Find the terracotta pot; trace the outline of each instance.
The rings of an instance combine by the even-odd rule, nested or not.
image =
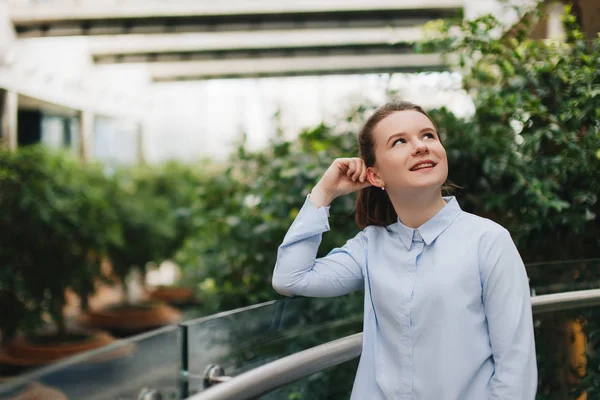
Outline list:
[[[47,386],[37,383],[32,383],[22,392],[9,399],[12,400],[66,400],[68,399],[66,395],[57,389],[52,387]]]
[[[115,306],[102,310],[91,311],[81,315],[77,318],[77,322],[83,326],[90,328],[107,330],[114,334],[120,335],[125,334],[130,334],[154,329],[181,321],[182,317],[182,313],[175,309],[163,303],[141,303],[143,304],[123,305]]]
[[[189,288],[173,286],[160,286],[162,287],[157,287],[151,290],[149,294],[150,298],[167,303],[172,305],[179,306],[193,304],[195,301],[194,291]]]
[[[40,367],[73,355],[107,346],[116,340],[113,336],[105,332],[94,331],[92,332],[72,332],[68,341],[59,342],[55,340],[48,341],[55,336],[45,332],[35,337],[29,338],[22,336],[16,337],[0,349],[0,363],[3,374],[13,375],[35,367]],[[127,344],[92,357],[86,361],[91,363],[105,361],[120,358],[131,353],[135,345]],[[82,336],[78,341],[73,335]]]

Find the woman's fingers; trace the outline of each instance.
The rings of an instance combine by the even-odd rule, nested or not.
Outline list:
[[[348,159],[347,164],[346,176],[350,178],[350,180],[352,176],[355,171],[354,159]]]
[[[362,168],[359,159],[353,159],[354,170],[352,175],[352,179],[353,181],[357,181],[359,178],[362,171]]]
[[[354,182],[356,180],[356,176],[357,172],[360,173],[360,166],[356,158],[352,159],[352,173],[351,178]]]
[[[356,181],[364,182],[366,170],[366,167],[362,159],[358,158],[353,158],[349,159],[343,159],[343,163],[345,170],[345,175],[350,178],[354,182],[358,182]]]
[[[361,167],[360,182],[364,182],[366,181],[367,169],[366,165],[365,165],[364,161],[361,160],[361,164],[362,168]]]
[[[339,164],[339,170],[341,175],[344,175],[354,182],[359,182],[364,183],[366,178],[366,167],[364,161],[360,158],[341,158],[337,160]]]
[[[354,180],[354,175],[356,172],[357,165],[356,164],[355,159],[351,159],[350,162],[350,167],[348,173],[348,177],[352,180]]]

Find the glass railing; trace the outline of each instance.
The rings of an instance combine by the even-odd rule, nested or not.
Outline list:
[[[527,264],[527,270],[530,281],[530,286],[532,291],[532,295],[538,295],[567,292],[578,290],[582,290],[600,288],[600,259],[591,259],[587,260],[579,260],[544,263]]]
[[[120,340],[108,346],[72,357],[8,381],[0,385],[0,399],[27,398],[51,399],[122,400],[136,400],[142,388],[159,388],[165,399],[174,399],[178,397],[177,379],[179,354],[177,343],[177,326],[170,326],[124,340]],[[60,392],[64,397],[58,397]]]
[[[583,400],[600,399],[600,307],[586,307],[552,312],[536,313],[534,317],[538,372],[538,388],[536,400]],[[287,385],[259,398],[263,400],[345,400],[349,398],[357,366],[357,360],[353,360],[319,372],[301,380]]]
[[[362,331],[363,295],[359,292],[345,297],[324,299],[294,298],[271,302],[193,320],[123,340],[104,348],[79,355],[10,380],[0,383],[0,399],[13,399],[35,384],[56,388],[69,399],[108,399],[135,400],[144,387],[159,390],[164,399],[183,399],[206,390],[205,372],[210,365],[222,366],[224,375],[233,377],[306,349],[357,333]],[[600,307],[578,304],[565,311],[536,312],[535,325],[540,375],[540,399],[562,398],[562,393],[570,393],[572,398],[579,389],[587,391],[588,399],[600,396],[595,391],[600,385],[600,358],[596,348],[600,346]],[[539,298],[547,294],[568,292],[600,287],[600,260],[577,261],[528,265],[532,296]],[[356,370],[356,359],[322,371],[262,397],[266,399],[339,399],[348,398]]]
[[[294,383],[277,389],[270,393],[259,397],[256,399],[265,400],[317,400],[321,399],[334,400],[345,400],[349,399],[358,365],[358,359],[354,359],[324,370],[310,376]]]
[[[270,302],[192,320],[122,340],[103,348],[75,356],[38,370],[33,371],[0,384],[0,399],[10,399],[39,390],[57,390],[69,399],[104,400],[136,400],[145,389],[158,390],[164,399],[183,399],[204,389],[204,372],[209,365],[217,364],[223,368],[228,375],[237,375],[258,366],[305,349],[362,331],[362,301],[360,293],[339,298],[321,299],[296,298]]]
[[[223,368],[226,375],[238,375],[253,368],[305,349],[362,331],[362,298],[356,294],[340,298],[318,299],[300,298],[288,299],[252,307],[238,311],[190,321],[181,324],[182,337],[187,337],[187,349],[183,350],[187,357],[187,365],[182,365],[183,376],[188,376],[189,380],[182,385],[182,397],[200,392],[205,388],[204,374],[208,366],[216,364]]]
[[[600,259],[528,265],[534,306],[534,321],[539,378],[537,399],[573,399],[580,400],[600,398],[600,288]],[[278,399],[326,399],[330,400],[348,399],[358,364],[356,359],[321,371],[256,398],[273,400]],[[233,396],[236,400],[246,398]],[[240,375],[235,372],[227,375]],[[202,395],[197,399],[203,399]]]
[[[553,312],[536,315],[535,327],[539,382],[537,399],[575,399],[579,400],[600,398],[600,307],[589,307]]]

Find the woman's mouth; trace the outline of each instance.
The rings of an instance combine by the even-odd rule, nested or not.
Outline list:
[[[431,169],[437,165],[432,161],[427,160],[427,161],[420,162],[416,164],[412,167],[411,166],[410,171],[416,171],[426,169]]]

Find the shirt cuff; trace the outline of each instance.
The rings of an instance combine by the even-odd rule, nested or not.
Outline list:
[[[325,206],[319,207],[317,208],[314,204],[310,198],[310,193],[309,193],[306,198],[307,202],[311,204],[316,210],[319,210],[323,209],[328,217],[330,216],[330,212],[329,211],[331,206]]]

